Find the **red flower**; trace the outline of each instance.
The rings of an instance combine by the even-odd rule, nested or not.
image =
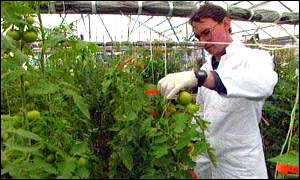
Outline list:
[[[286,164],[279,164],[276,166],[276,170],[280,173],[286,176],[288,173],[288,169]]]
[[[145,94],[150,95],[159,95],[160,93],[160,91],[159,90],[152,89],[144,91]]]
[[[155,111],[150,113],[151,114],[153,118],[157,118],[159,115],[159,113]]]
[[[299,166],[291,166],[287,164],[279,164],[276,166],[276,170],[280,173],[286,176],[286,175],[291,174],[298,174],[299,176]]]
[[[199,177],[195,171],[191,170],[189,172],[193,180],[194,179],[199,179]]]

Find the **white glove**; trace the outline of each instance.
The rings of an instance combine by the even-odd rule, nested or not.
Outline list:
[[[161,79],[158,83],[158,88],[159,86],[162,95],[166,96],[167,99],[172,99],[181,89],[186,88],[191,88],[197,86],[198,81],[194,73],[194,71],[186,71],[182,72],[169,74],[165,77]]]

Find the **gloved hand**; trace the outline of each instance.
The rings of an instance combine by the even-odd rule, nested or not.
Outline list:
[[[186,88],[191,88],[197,86],[198,81],[195,75],[194,71],[186,71],[182,72],[169,74],[165,77],[161,79],[158,83],[158,88],[159,86],[162,95],[166,96],[167,99],[172,99],[181,89]]]

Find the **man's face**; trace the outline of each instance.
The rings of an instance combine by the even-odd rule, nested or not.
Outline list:
[[[226,44],[227,43],[231,42],[231,39],[229,31],[230,25],[230,19],[226,18],[224,20],[221,24],[215,21],[211,18],[203,18],[198,22],[193,22],[192,26],[193,26],[194,31],[195,35],[198,39],[201,42],[219,42],[217,43],[201,43],[201,44],[204,48],[207,51],[212,55],[218,56],[224,52],[225,48],[228,44]],[[224,44],[221,42],[226,43]]]

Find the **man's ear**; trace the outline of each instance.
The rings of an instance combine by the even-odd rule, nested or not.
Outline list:
[[[229,32],[231,31],[231,19],[229,17],[225,17],[223,21],[225,29]]]

